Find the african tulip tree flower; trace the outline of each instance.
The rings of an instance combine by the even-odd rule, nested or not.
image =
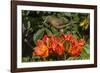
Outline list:
[[[64,54],[64,46],[61,39],[60,38],[55,36],[51,36],[50,41],[50,45],[49,49],[51,54],[54,54],[60,56]]]
[[[82,51],[82,49],[85,43],[85,40],[84,39],[80,39],[77,43],[78,44],[72,44],[72,48],[69,49],[68,53],[72,56],[80,56],[80,55]]]
[[[69,55],[74,56],[80,56],[81,51],[81,47],[77,45],[78,46],[75,46],[69,49],[68,51]]]
[[[82,46],[85,44],[85,40],[84,39],[80,39],[79,41],[79,45]]]
[[[60,56],[64,54],[64,47],[63,43],[59,43],[59,45],[58,43],[55,49],[55,53]]]
[[[36,47],[34,49],[33,55],[34,54],[37,56],[44,57],[48,57],[49,55],[53,55],[60,56],[64,55],[64,51],[66,51],[66,53],[67,53],[71,56],[80,56],[80,55],[82,51],[82,47],[84,46],[85,42],[85,40],[84,39],[80,39],[79,41],[71,34],[62,34],[62,36],[58,36],[60,37],[53,35],[50,36],[44,35],[45,36],[41,39],[43,40],[37,40],[36,45]],[[69,46],[71,47],[68,47],[68,43],[66,44],[66,48],[64,47],[64,43],[65,41],[69,42],[71,44]]]
[[[40,46],[45,44],[43,40],[37,40],[36,45],[36,46]]]
[[[83,45],[84,47],[85,41],[84,39],[80,39],[79,41],[71,34],[62,34],[62,36],[64,39],[65,40],[71,43],[71,48],[67,48],[68,50],[69,55],[72,56],[80,56],[82,49]]]
[[[37,43],[37,47],[33,48],[34,50],[33,54],[37,56],[43,57],[47,57],[49,55],[47,46],[46,46],[42,40],[38,40]]]
[[[69,41],[73,38],[72,34],[62,34],[63,38],[68,41]]]
[[[50,39],[47,35],[44,35],[43,40],[42,38],[43,42],[48,46],[46,47],[49,47]]]

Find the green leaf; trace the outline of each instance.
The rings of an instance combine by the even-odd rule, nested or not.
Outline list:
[[[90,48],[89,44],[87,44],[84,46],[84,50],[85,50],[87,54],[90,54]]]
[[[48,28],[47,28],[45,28],[45,30],[48,36],[53,34],[52,33]]]
[[[30,59],[28,55],[27,57],[23,57],[22,60],[22,62],[29,62],[29,58]]]
[[[89,55],[83,47],[83,50],[80,56],[82,59],[89,59],[90,57],[90,53]]]
[[[66,12],[65,14],[64,12],[65,16],[66,16],[70,17],[71,15],[71,13],[70,12]]]
[[[70,57],[66,60],[78,60],[78,57]]]
[[[31,24],[29,20],[27,23],[27,29],[29,30],[31,26]]]
[[[32,56],[32,61],[40,61],[40,57],[36,56]]]
[[[58,30],[55,28],[51,26],[51,30],[53,34],[58,34]]]
[[[37,40],[42,38],[44,34],[44,30],[46,29],[43,28],[41,29],[39,29],[33,36],[33,41],[36,43]]]
[[[72,13],[72,19],[73,23],[78,23],[79,21],[78,13],[74,13],[73,15]]]

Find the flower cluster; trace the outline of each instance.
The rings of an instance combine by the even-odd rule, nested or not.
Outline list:
[[[42,57],[48,57],[50,55],[55,55],[60,56],[64,55],[65,49],[67,48],[68,49],[67,52],[70,56],[79,56],[80,55],[82,50],[82,45],[83,47],[85,43],[84,39],[77,40],[72,34],[63,34],[59,37],[54,35],[49,36],[45,35],[44,36],[41,40],[37,40],[36,45],[36,47],[32,49],[34,49],[33,55],[39,56]],[[66,42],[70,42],[71,43],[71,47],[67,47],[67,45],[65,48],[64,43]]]
[[[48,37],[49,36],[45,35],[42,40],[38,40],[36,44],[37,47],[33,48],[36,50],[33,52],[33,56],[34,54],[41,57],[46,57],[50,55],[48,54],[52,54],[59,55],[60,56],[64,54],[64,46],[60,38],[53,35]]]
[[[74,38],[72,34],[66,34],[68,35],[64,34],[62,35],[65,40],[71,43],[71,48],[68,49],[68,51],[69,55],[74,56],[79,56],[80,55],[82,50],[82,46],[84,46],[85,42],[85,40],[84,39],[80,39],[79,42],[75,37]]]

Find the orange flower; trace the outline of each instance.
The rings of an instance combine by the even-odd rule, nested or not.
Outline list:
[[[60,43],[56,46],[55,50],[55,54],[59,55],[60,56],[64,54],[64,45],[61,43]]]
[[[59,56],[63,55],[64,53],[64,46],[62,42],[61,38],[57,37],[53,35],[52,37],[51,35],[50,42],[50,46],[49,51],[50,49],[50,54],[55,54]]]
[[[85,44],[85,40],[84,39],[80,39],[79,41],[79,45],[82,46]]]
[[[81,53],[82,49],[83,45],[84,47],[85,41],[84,39],[80,39],[79,41],[73,36],[71,35],[73,34],[62,34],[62,36],[64,39],[65,40],[70,42],[71,44],[71,48],[69,48],[68,53],[72,56],[79,56]]]
[[[49,55],[47,46],[44,44],[42,40],[38,40],[37,43],[37,47],[34,48],[34,50],[33,54],[35,54],[37,56],[43,57],[47,57]]]
[[[80,56],[81,52],[81,47],[79,46],[75,46],[71,48],[68,50],[69,55],[74,56]]]
[[[36,48],[35,46],[33,54],[34,55],[42,57],[47,57],[51,54],[52,55],[62,56],[63,55],[65,50],[64,49],[64,40],[70,43],[69,45],[67,42],[66,47],[66,53],[67,51],[69,55],[72,56],[80,56],[80,55],[82,51],[82,47],[84,46],[85,42],[85,40],[84,39],[80,39],[79,41],[71,34],[62,34],[62,37],[58,37],[54,35],[49,36],[45,35],[44,36],[42,39],[43,40],[37,40],[36,44]]]
[[[77,44],[72,44],[72,48],[69,49],[68,53],[72,56],[80,56],[81,52],[82,52],[82,48],[85,43],[85,40],[84,39],[80,39],[78,43],[77,41]]]
[[[50,39],[47,35],[45,35],[42,40],[44,41],[44,42],[47,46],[48,47],[49,47]]]
[[[58,42],[57,41],[55,36],[51,36],[50,40],[50,44],[49,48],[50,54],[54,54],[55,50],[56,47]]]
[[[36,45],[37,46],[39,46],[44,45],[44,41],[41,40],[37,40]]]
[[[62,34],[62,38],[63,36],[64,40],[69,41],[72,39],[73,39],[73,38],[72,34]]]

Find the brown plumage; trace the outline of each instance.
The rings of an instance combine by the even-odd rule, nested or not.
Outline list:
[[[66,27],[68,25],[65,25],[64,21],[61,19],[53,16],[49,16],[47,22],[54,27],[58,29],[60,29]]]

